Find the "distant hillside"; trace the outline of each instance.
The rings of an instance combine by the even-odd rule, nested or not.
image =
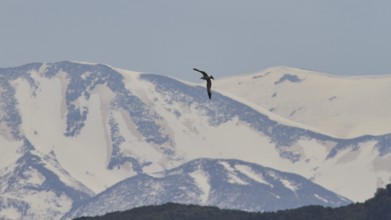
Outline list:
[[[259,165],[238,160],[220,159],[208,159],[204,158],[191,161],[180,166],[160,173],[156,173],[152,176],[144,174],[129,178],[116,184],[88,201],[72,210],[63,219],[75,218],[85,216],[97,216],[118,211],[123,211],[138,207],[170,203],[191,204],[205,206],[211,206],[225,209],[244,210],[249,212],[286,210],[309,205],[317,205],[331,207],[341,207],[352,202],[296,174],[282,172],[277,170]]]
[[[133,209],[129,211],[112,213],[99,217],[88,217],[78,218],[78,220],[109,220],[113,219],[118,220],[157,220],[172,220],[176,219],[185,220],[194,220],[198,219],[209,220],[219,220],[217,219],[231,220],[311,220],[315,219],[320,220],[345,220],[349,219],[354,220],[387,220],[391,219],[391,183],[386,188],[378,189],[374,198],[368,200],[364,203],[358,203],[338,208],[326,208],[319,206],[309,206],[290,210],[265,213],[254,213],[232,210],[225,210],[213,207],[206,207],[191,205],[185,205],[169,203],[163,205],[142,207]]]
[[[391,118],[389,113],[391,110],[391,106],[388,101],[391,90],[390,84],[391,78],[389,75],[379,76],[338,76],[294,68],[288,67],[275,67],[251,74],[238,75],[214,80],[213,86],[214,90],[239,97],[245,100],[267,109],[272,112],[285,118],[299,123],[304,124],[328,133],[334,136],[342,138],[352,138],[370,134],[375,135],[387,134],[391,132],[390,127]]]

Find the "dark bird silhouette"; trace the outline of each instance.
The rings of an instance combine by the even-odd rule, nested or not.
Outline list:
[[[201,73],[202,73],[203,76],[199,79],[203,79],[206,80],[207,84],[206,83],[207,91],[209,99],[211,99],[211,94],[212,96],[211,89],[211,84],[212,86],[211,79],[215,80],[213,79],[215,78],[211,75],[209,76],[206,72],[199,70],[195,68],[192,69],[196,71],[197,71]]]

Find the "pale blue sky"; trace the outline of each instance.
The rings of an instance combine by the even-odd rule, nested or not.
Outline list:
[[[244,0],[154,0],[105,1],[95,0],[68,0],[64,1],[48,0],[23,1],[17,0],[5,0],[0,2],[0,67],[10,67],[32,62],[55,62],[65,60],[77,60],[98,63],[104,63],[126,69],[167,75],[191,81],[199,81],[199,76],[192,70],[193,66],[206,71],[217,77],[229,75],[253,72],[277,65],[284,65],[342,75],[391,74],[391,1],[387,0]]]

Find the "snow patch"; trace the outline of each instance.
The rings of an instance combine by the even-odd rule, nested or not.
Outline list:
[[[294,183],[293,182],[283,178],[281,178],[280,181],[284,186],[294,192],[296,192],[299,188],[299,186],[298,186]]]
[[[201,204],[205,204],[207,203],[211,187],[209,184],[207,173],[206,173],[201,170],[197,170],[189,174],[194,180],[196,183],[196,184],[201,191],[202,192],[200,197],[201,199]]]
[[[232,184],[245,185],[249,185],[249,183],[243,180],[239,177],[237,175],[237,170],[231,166],[228,162],[222,161],[218,162],[225,167],[224,168],[227,170],[228,178],[228,182]]]
[[[329,203],[329,201],[321,196],[317,195],[319,194],[314,194],[314,196],[325,203]]]
[[[7,207],[9,208],[4,208],[0,209],[0,219],[22,219],[22,216],[17,209],[12,207]]]
[[[267,185],[273,188],[274,186],[265,180],[262,174],[263,173],[258,173],[256,172],[250,167],[243,165],[236,165],[235,168],[245,175],[259,183]]]
[[[28,175],[29,179],[28,177],[28,182],[31,184],[40,185],[45,181],[45,177],[38,171],[36,169],[32,169],[27,172],[24,174]]]

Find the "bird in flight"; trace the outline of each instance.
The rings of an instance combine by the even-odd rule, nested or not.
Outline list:
[[[206,72],[199,70],[195,68],[192,69],[196,71],[197,71],[201,73],[202,73],[203,76],[199,79],[203,79],[206,80],[207,84],[206,84],[208,96],[210,100],[211,98],[211,79],[215,80],[213,79],[215,78],[211,75],[209,76]]]

